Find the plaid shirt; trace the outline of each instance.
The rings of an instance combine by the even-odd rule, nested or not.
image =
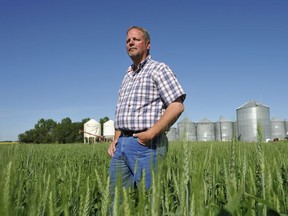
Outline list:
[[[119,93],[119,97],[116,112],[115,129],[120,130],[132,130],[136,131],[148,129],[154,125],[160,118],[169,104],[176,100],[178,98],[182,96],[184,102],[186,94],[173,73],[169,67],[163,63],[158,62],[151,59],[149,55],[139,66],[138,70],[133,72],[133,65],[129,67],[128,71],[123,80]]]

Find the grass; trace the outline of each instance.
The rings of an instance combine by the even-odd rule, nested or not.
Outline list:
[[[266,143],[203,142],[172,142],[169,146],[169,151],[166,159],[153,176],[153,185],[151,191],[146,191],[143,183],[136,192],[131,189],[117,188],[113,210],[115,215],[224,215],[268,215],[272,212],[279,215],[288,215],[288,142]],[[94,145],[74,144],[60,145],[56,144],[36,145],[0,145],[0,186],[3,192],[0,196],[0,215],[108,215],[110,206],[108,168],[110,159],[107,153],[108,143],[99,143]]]
[[[12,142],[8,141],[10,142],[6,141],[0,141],[0,145],[4,145],[15,144],[19,144],[19,142],[14,142],[10,141]]]

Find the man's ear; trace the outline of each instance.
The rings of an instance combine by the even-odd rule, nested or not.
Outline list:
[[[147,49],[151,50],[150,49],[150,41],[147,41],[146,44]]]

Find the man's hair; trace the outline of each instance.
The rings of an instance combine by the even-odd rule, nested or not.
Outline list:
[[[150,41],[150,36],[147,30],[144,28],[137,26],[133,26],[129,28],[128,29],[126,33],[126,36],[130,30],[135,29],[136,29],[142,32],[146,41]]]

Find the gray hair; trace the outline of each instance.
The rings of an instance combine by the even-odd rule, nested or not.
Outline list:
[[[150,36],[147,30],[144,28],[137,26],[133,26],[129,28],[128,29],[126,33],[126,36],[130,30],[135,29],[136,29],[142,32],[146,41],[150,41]]]

